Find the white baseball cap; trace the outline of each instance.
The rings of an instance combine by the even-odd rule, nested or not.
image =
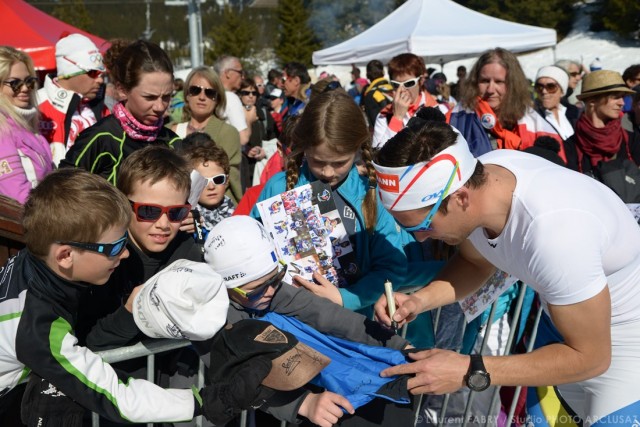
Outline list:
[[[133,304],[133,314],[136,325],[146,335],[153,338],[182,338],[197,341],[202,341],[211,338],[225,325],[229,303],[227,291],[222,285],[222,277],[214,271],[205,263],[186,260],[177,260],[148,280],[135,298]]]
[[[233,289],[265,276],[278,267],[279,263],[275,245],[269,234],[260,222],[248,216],[239,215],[226,218],[212,228],[207,237],[204,247],[204,258],[206,263],[215,271],[222,276],[224,283],[228,289]]]

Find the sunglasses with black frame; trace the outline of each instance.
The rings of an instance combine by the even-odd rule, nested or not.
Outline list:
[[[3,84],[9,86],[13,92],[15,94],[19,93],[20,90],[23,85],[27,87],[28,90],[32,90],[36,88],[38,81],[37,77],[31,76],[27,76],[24,80],[15,78],[16,79],[7,80],[3,82]]]
[[[195,85],[190,85],[188,89],[188,94],[191,96],[199,96],[202,92],[204,89],[205,96],[210,99],[215,99],[217,95],[217,91],[215,89],[211,88],[205,88],[201,86]]]
[[[108,257],[115,257],[120,255],[125,250],[128,239],[128,232],[124,232],[126,233],[119,239],[111,243],[90,243],[86,242],[64,241],[57,241],[56,243],[70,246],[102,254]]]

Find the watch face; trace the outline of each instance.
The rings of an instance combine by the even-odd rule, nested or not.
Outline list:
[[[469,374],[467,384],[468,382],[468,386],[471,390],[478,391],[482,391],[488,388],[490,384],[490,380],[489,375],[485,372],[473,372]]]

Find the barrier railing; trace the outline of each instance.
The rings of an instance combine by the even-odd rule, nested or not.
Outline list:
[[[146,373],[148,381],[154,382],[155,374],[155,355],[161,353],[186,347],[192,344],[187,340],[156,339],[154,340],[146,340],[135,345],[97,352],[106,363],[114,363],[142,357],[147,357],[147,366]],[[204,386],[204,363],[200,359],[198,373],[197,384],[198,390]],[[99,427],[100,423],[99,415],[93,412],[92,417],[92,427]],[[195,421],[197,427],[202,427],[203,423],[202,416],[198,416]],[[148,423],[147,426],[152,427],[154,423]]]
[[[184,340],[177,340],[160,339],[156,340],[146,340],[131,346],[98,352],[105,362],[112,363],[143,357],[147,357],[147,380],[154,381],[155,359],[156,354],[189,346],[191,342]],[[522,286],[516,299],[508,337],[502,355],[509,354],[521,315],[526,286]],[[498,402],[500,389],[497,385],[493,391],[491,402],[487,410],[484,425],[489,426],[495,425],[491,412]],[[482,342],[481,351],[486,349],[489,332],[495,314],[497,303],[493,303]],[[474,398],[474,392],[470,391],[466,403],[461,426],[466,427],[470,420],[471,405]],[[437,426],[443,426],[445,422],[450,396],[445,394],[438,420]],[[531,352],[542,310],[538,309],[533,327],[530,333],[530,341],[526,350]],[[513,420],[521,388],[517,387],[510,405],[507,420]],[[204,365],[201,359],[198,375],[197,385],[199,389],[204,386]],[[246,411],[242,411],[239,427],[247,427],[249,418]],[[437,309],[434,318],[434,333],[436,332],[440,321],[441,310]],[[415,424],[417,425],[421,414],[421,395],[416,410]],[[95,412],[92,416],[92,427],[99,427],[99,417]],[[203,423],[202,417],[197,417],[196,426],[201,427]],[[401,331],[401,335],[406,336],[406,325]],[[464,335],[465,322],[459,334]],[[280,427],[286,427],[287,423],[283,420]],[[409,293],[417,289],[407,291]]]

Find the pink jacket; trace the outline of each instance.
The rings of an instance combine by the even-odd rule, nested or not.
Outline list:
[[[7,128],[0,130],[0,194],[10,197],[24,204],[30,192],[47,174],[53,170],[52,158],[49,145],[43,136],[34,134],[7,117]]]

